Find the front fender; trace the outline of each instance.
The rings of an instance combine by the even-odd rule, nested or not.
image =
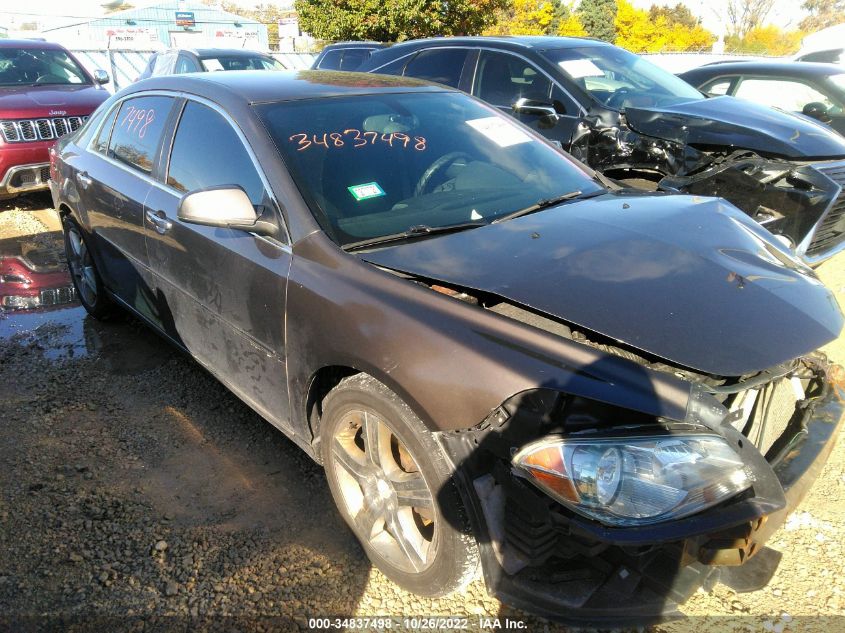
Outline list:
[[[316,371],[325,366],[347,366],[370,374],[400,395],[432,431],[464,429],[477,425],[510,396],[530,389],[547,388],[670,419],[684,420],[690,389],[689,383],[672,375],[652,371],[636,363],[517,322],[481,308],[445,296],[426,287],[380,269],[338,249],[323,233],[315,233],[295,245],[290,277],[287,310],[287,363],[293,422],[297,429],[306,430],[306,400],[310,381]]]

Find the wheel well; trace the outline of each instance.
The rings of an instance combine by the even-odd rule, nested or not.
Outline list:
[[[310,382],[306,402],[306,414],[315,458],[319,460],[320,424],[322,413],[322,402],[331,390],[341,381],[345,378],[360,372],[353,368],[346,366],[326,366],[317,371],[313,376]]]

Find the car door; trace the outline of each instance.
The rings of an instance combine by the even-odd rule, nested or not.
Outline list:
[[[149,316],[149,265],[145,240],[143,206],[152,183],[152,171],[157,159],[163,132],[174,101],[170,96],[145,95],[125,99],[110,112],[77,169],[76,178],[82,208],[86,211],[89,225],[100,260],[100,269],[105,285],[118,297],[143,314]]]
[[[498,51],[483,50],[479,57],[472,87],[472,94],[511,115],[551,140],[559,143],[565,148],[569,146],[574,131],[580,120],[580,108],[574,100],[544,72],[528,60],[514,54]],[[527,99],[553,107],[557,114],[549,115],[514,111],[513,107],[519,99]]]
[[[145,206],[147,246],[161,314],[166,316],[164,329],[241,398],[274,424],[289,429],[285,355],[284,311],[291,252],[286,240],[279,210],[243,136],[228,117],[213,105],[189,99],[184,105],[172,141],[163,182],[151,190]],[[178,219],[179,200],[189,192],[226,185],[242,187],[256,208],[279,227],[277,239],[259,236],[245,231],[192,224]]]

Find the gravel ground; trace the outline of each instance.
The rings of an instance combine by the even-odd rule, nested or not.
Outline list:
[[[131,318],[103,324],[86,317],[81,307],[0,318],[0,400],[4,413],[0,434],[0,630],[293,630],[306,627],[309,616],[468,615],[471,630],[481,629],[479,617],[517,618],[530,630],[557,630],[561,628],[491,600],[479,580],[460,594],[433,600],[406,594],[373,569],[335,510],[321,469],[196,365]],[[656,631],[845,631],[845,443],[840,442],[814,489],[769,545],[783,553],[783,561],[769,588],[750,594],[736,594],[720,584],[711,593],[699,592],[683,608],[691,619],[652,627]],[[15,235],[59,246],[57,226],[50,214],[38,210],[50,202],[40,195],[0,207],[0,240]],[[820,275],[845,305],[845,254],[821,267]],[[845,362],[845,337],[827,350],[839,362]]]

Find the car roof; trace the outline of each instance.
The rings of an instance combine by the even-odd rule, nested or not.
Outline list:
[[[342,42],[336,42],[328,45],[323,48],[322,51],[340,48],[386,48],[391,44],[374,41],[344,41]]]
[[[56,43],[33,39],[0,39],[0,48],[30,48],[39,49],[62,50],[66,50],[62,46]]]
[[[354,72],[309,70],[268,72],[256,70],[171,75],[149,78],[134,84],[120,94],[127,94],[149,90],[171,90],[191,93],[217,101],[219,97],[235,98],[251,103],[297,100],[312,98],[359,95],[379,93],[416,92],[458,92],[449,88],[410,78]]]
[[[740,73],[744,74],[751,73],[762,75],[824,78],[831,75],[845,73],[845,67],[835,64],[789,61],[741,61],[721,62],[710,64],[681,73],[680,76],[704,76],[713,77],[725,74]]]
[[[407,47],[450,44],[472,46],[482,46],[488,44],[495,44],[507,47],[530,49],[560,49],[586,45],[613,46],[608,43],[597,39],[573,37],[539,36],[461,36],[457,37],[440,37],[411,40],[394,45],[393,49]]]
[[[204,48],[173,48],[158,54],[168,53],[190,52],[200,57],[217,55],[236,56],[261,56],[266,58],[267,54],[262,52],[248,49]]]

